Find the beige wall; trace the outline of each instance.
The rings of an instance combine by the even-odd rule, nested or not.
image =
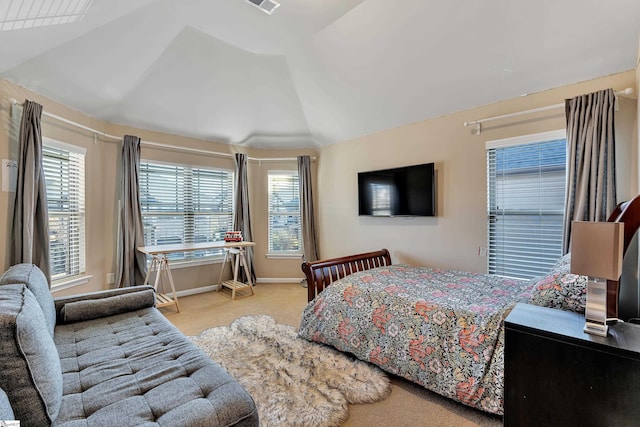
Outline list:
[[[43,120],[43,135],[86,148],[86,204],[87,216],[86,233],[87,255],[87,274],[93,276],[87,284],[57,292],[57,296],[107,288],[106,275],[115,271],[115,265],[118,187],[120,172],[120,160],[121,142],[102,138],[95,141],[92,133],[65,124],[45,116]],[[142,159],[234,170],[233,158],[145,146],[144,140],[181,147],[232,154],[240,150],[256,158],[294,158],[300,154],[318,155],[314,150],[249,150],[224,144],[115,125],[94,119],[6,81],[0,79],[0,159],[17,159],[15,138],[10,138],[10,99],[15,99],[19,102],[29,99],[42,104],[45,111],[113,135],[132,134],[143,139]],[[261,162],[253,161],[249,162],[250,197],[254,238],[257,242],[255,253],[257,274],[259,278],[302,278],[299,260],[266,259],[267,233],[266,200],[266,174],[269,168],[286,169],[297,169],[296,161],[274,162],[265,160]],[[172,269],[177,291],[212,285],[217,281],[221,263]],[[0,268],[4,271],[9,265],[9,236],[14,193],[0,192]],[[230,268],[226,267],[226,275],[230,276]]]
[[[42,124],[43,136],[86,148],[86,229],[87,257],[86,261],[87,273],[93,277],[84,288],[89,290],[103,288],[103,281],[113,260],[112,241],[112,215],[115,191],[114,168],[118,154],[118,146],[112,143],[94,142],[93,135],[46,118]],[[73,110],[52,102],[45,98],[0,79],[0,158],[17,160],[16,130],[10,135],[11,122],[10,109],[12,97],[22,103],[26,98],[41,103],[49,112],[100,130],[104,130],[104,123],[83,115]],[[2,270],[8,268],[9,264],[10,231],[14,193],[0,192],[0,257]]]
[[[318,168],[319,197],[318,212],[321,240],[320,249],[322,259],[386,247],[390,250],[394,262],[438,266],[480,272],[486,271],[486,258],[478,254],[479,248],[486,248],[486,141],[565,128],[564,109],[560,109],[484,124],[481,135],[473,135],[470,127],[464,127],[463,122],[561,103],[566,98],[610,87],[618,90],[635,86],[636,72],[632,71],[600,79],[538,93],[389,130],[322,148]],[[357,207],[357,172],[435,161],[437,188],[437,216],[433,218],[383,218],[359,217]],[[620,99],[620,109],[616,116],[619,195],[621,201],[638,193],[637,106],[635,100]]]
[[[297,163],[289,161],[284,162],[268,161],[251,161],[249,171],[251,210],[252,208],[252,224],[268,224],[268,174],[269,170],[278,171],[297,170]],[[301,270],[302,258],[275,259],[273,258],[267,259],[266,255],[268,251],[268,226],[260,227],[253,226],[253,237],[256,242],[255,253],[255,267],[259,278],[266,279],[288,278],[301,280],[304,276]],[[260,158],[267,157],[258,150],[253,150],[252,156]],[[282,151],[282,157],[296,156],[295,152]],[[316,153],[307,150],[300,153],[315,157]],[[312,163],[312,176],[315,176],[317,161]],[[317,184],[313,190],[316,197]]]
[[[561,102],[565,98],[608,87],[619,89],[639,86],[640,69],[633,71],[540,93],[405,126],[322,148],[313,168],[318,177],[314,187],[321,254],[325,258],[384,247],[391,249],[394,261],[485,271],[486,258],[478,256],[478,248],[486,246],[486,165],[484,144],[488,140],[564,128],[563,109],[485,125],[481,135],[472,135],[470,129],[462,126],[462,122]],[[44,117],[43,135],[87,148],[87,273],[93,277],[88,284],[57,293],[62,295],[106,288],[106,275],[115,270],[115,239],[120,143],[94,138],[92,134]],[[438,216],[434,218],[370,218],[357,216],[357,172],[424,162],[436,162]],[[110,124],[94,119],[6,81],[0,79],[0,159],[16,159],[15,144],[10,142],[10,99],[30,99],[42,104],[46,111],[111,134],[133,134],[150,141],[197,149],[230,153],[240,149],[257,158],[292,157],[301,154],[318,155],[314,150],[247,150],[243,148]],[[258,277],[268,279],[301,278],[300,259],[267,259],[267,174],[269,170],[297,169],[295,162],[251,161],[249,165],[250,197],[255,248],[255,263]],[[636,101],[621,99],[617,124],[620,200],[638,194],[638,110]],[[234,169],[233,159],[143,146],[142,155],[144,159]],[[174,269],[177,290],[184,290],[213,284],[218,276],[220,264]],[[0,192],[0,269],[9,267],[9,233],[14,193]]]

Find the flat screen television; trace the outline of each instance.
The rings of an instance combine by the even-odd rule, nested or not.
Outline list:
[[[359,216],[383,216],[387,217],[400,216],[435,216],[435,194],[434,163],[423,164],[390,169],[362,172],[358,172],[358,190]]]

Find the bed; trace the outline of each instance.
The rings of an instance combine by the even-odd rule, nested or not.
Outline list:
[[[388,249],[378,251],[303,264],[302,268],[307,278],[309,303],[302,314],[299,337],[329,345],[376,365],[393,374],[406,378],[442,395],[487,412],[497,414],[503,414],[504,319],[518,301],[579,312],[584,311],[587,277],[570,274],[570,255],[563,256],[547,275],[529,280],[511,279],[485,274],[392,264]],[[640,223],[640,197],[617,207],[609,220],[625,222],[625,252]],[[618,282],[609,284],[610,294],[617,296]]]

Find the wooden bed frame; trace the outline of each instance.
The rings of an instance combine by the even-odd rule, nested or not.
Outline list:
[[[624,222],[624,234],[623,253],[626,253],[629,246],[640,225],[640,194],[629,201],[618,204],[608,219],[608,222]],[[607,280],[607,318],[618,319],[619,289],[619,281]]]
[[[329,285],[335,281],[355,272],[363,271],[382,266],[391,265],[391,258],[388,249],[382,249],[382,250],[331,259],[312,262],[304,262],[302,265],[302,270],[305,274],[308,287],[308,301],[312,300]]]
[[[381,266],[391,265],[391,258],[388,249],[312,262],[306,262],[302,263],[302,269],[306,276],[308,287],[308,301],[312,300],[329,285],[335,281],[355,272],[362,271]],[[609,217],[608,222],[624,222],[624,252],[626,252],[633,237],[640,226],[640,195],[629,201],[620,203]],[[607,286],[608,299],[607,318],[618,318],[618,303],[619,281],[608,281]]]

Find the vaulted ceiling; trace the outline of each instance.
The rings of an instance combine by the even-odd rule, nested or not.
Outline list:
[[[83,18],[77,22],[0,32],[0,76],[85,113],[110,122],[210,140],[256,147],[297,148],[322,146],[440,115],[635,68],[640,26],[640,0],[394,0],[279,0],[281,6],[270,16],[242,0],[88,0]],[[33,0],[0,0],[0,24],[10,3],[31,4]],[[57,0],[36,0],[53,4]]]

